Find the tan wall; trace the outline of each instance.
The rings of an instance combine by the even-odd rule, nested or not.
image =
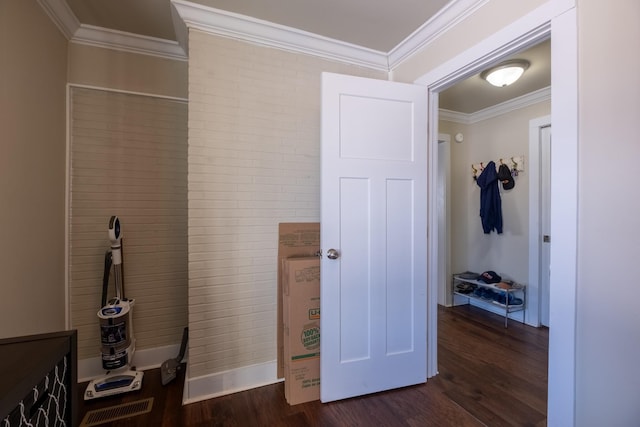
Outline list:
[[[249,44],[192,31],[190,37],[189,96],[189,328],[189,376],[193,378],[276,360],[276,268],[278,222],[318,222],[320,213],[319,171],[320,165],[320,82],[322,70],[385,79],[387,74],[317,58]]]
[[[544,102],[469,125],[463,125],[442,121],[443,125],[439,129],[450,129],[452,138],[458,132],[463,132],[465,140],[461,143],[451,142],[451,207],[450,215],[452,235],[451,262],[453,271],[461,271],[470,270],[479,272],[493,270],[505,277],[528,285],[529,269],[529,149],[529,120],[550,114],[550,102]],[[525,156],[524,170],[515,179],[515,187],[507,191],[500,189],[501,195],[503,219],[503,234],[499,235],[494,232],[487,235],[483,233],[479,212],[480,200],[480,189],[473,179],[471,165],[492,160],[498,165],[500,158],[504,158],[506,164],[510,165],[507,159],[512,156]],[[530,286],[530,292],[537,292],[537,284]]]
[[[35,1],[0,1],[0,222],[3,226],[2,241],[0,248],[0,280],[3,302],[0,312],[0,337],[6,337],[62,330],[65,326],[64,250],[65,246],[65,96],[67,42]]]
[[[172,97],[187,98],[187,84],[188,62],[174,60],[147,55],[141,55],[114,50],[78,44],[70,42],[69,47],[68,75],[69,83],[85,85],[136,92],[147,93]]]
[[[637,425],[640,419],[638,400],[640,373],[638,358],[640,354],[640,316],[637,304],[638,283],[636,275],[640,251],[640,201],[638,185],[638,160],[640,156],[640,81],[638,75],[640,59],[636,53],[640,34],[640,3],[635,0],[618,0],[605,3],[582,0],[578,3],[579,53],[579,154],[578,291],[576,369],[577,411],[576,426]]]

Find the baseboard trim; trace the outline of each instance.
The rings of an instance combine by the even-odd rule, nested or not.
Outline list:
[[[187,378],[185,382],[185,387],[183,395],[183,404],[188,404],[255,388],[280,382],[282,379],[277,379],[277,361],[272,361],[264,363],[253,365],[208,375],[192,378]]]
[[[177,357],[181,346],[177,344],[161,347],[146,349],[136,350],[134,356],[132,365],[138,370],[146,370],[159,368],[163,362],[169,359]],[[102,367],[101,357],[96,357],[92,358],[78,360],[78,382],[80,383],[92,380],[102,376],[106,373]]]
[[[483,309],[492,313],[504,316],[504,308],[501,308],[490,302],[485,302],[480,300],[474,299],[470,299],[469,304]],[[508,315],[509,320],[514,320],[526,324],[530,326],[535,326],[528,323],[525,319],[526,309],[522,311],[513,312]]]

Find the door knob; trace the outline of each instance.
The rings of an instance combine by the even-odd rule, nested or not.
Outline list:
[[[334,249],[329,249],[327,252],[327,258],[334,260],[339,258],[340,255],[338,251]]]

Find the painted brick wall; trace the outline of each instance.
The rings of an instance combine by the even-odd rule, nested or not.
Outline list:
[[[320,84],[323,71],[387,79],[386,73],[224,38],[192,30],[190,34],[189,91],[188,203],[189,267],[189,376],[193,378],[276,360],[276,267],[278,222],[318,222],[320,212],[319,161],[320,145]]]
[[[78,359],[100,358],[100,331],[97,313],[101,305],[104,254],[110,247],[108,224],[111,215],[118,215],[122,225],[125,296],[136,300],[133,316],[137,351],[172,345],[179,342],[187,322],[187,106],[185,102],[163,98],[76,87],[70,91],[70,158],[69,281],[71,326],[78,330]],[[112,275],[107,297],[116,296]]]

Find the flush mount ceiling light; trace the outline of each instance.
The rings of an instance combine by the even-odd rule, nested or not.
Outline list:
[[[493,67],[482,72],[480,76],[491,84],[498,87],[504,87],[510,85],[519,79],[530,64],[529,62],[525,60],[516,59],[503,62],[494,67]]]

